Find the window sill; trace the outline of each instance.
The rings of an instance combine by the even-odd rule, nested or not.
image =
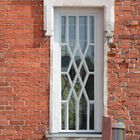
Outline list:
[[[102,138],[102,134],[98,133],[100,134],[95,133],[93,134],[94,133],[90,134],[92,133],[87,134],[86,132],[86,134],[82,133],[83,134],[79,133],[80,134],[74,133],[57,133],[49,134],[47,133],[45,134],[46,138]]]

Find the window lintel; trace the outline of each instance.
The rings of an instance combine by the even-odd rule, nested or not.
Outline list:
[[[53,18],[54,12],[54,7],[75,7],[80,8],[80,7],[84,8],[93,7],[93,8],[98,7],[96,8],[100,7],[104,8],[104,29],[106,33],[111,34],[114,32],[114,1],[116,0],[81,0],[63,0],[44,0],[44,30],[46,31],[46,35],[51,36],[53,35],[54,31],[53,32],[54,16]]]

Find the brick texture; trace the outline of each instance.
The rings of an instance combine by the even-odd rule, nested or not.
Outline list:
[[[45,131],[48,130],[49,98],[49,54],[49,37],[44,37],[43,22],[43,0],[0,0],[0,140],[44,140]],[[126,123],[127,140],[140,140],[140,0],[116,0],[115,5],[115,24],[114,45],[110,45],[108,49],[108,115],[115,120],[118,118],[124,118]]]
[[[110,46],[108,52],[108,90],[109,94],[108,101],[108,112],[109,116],[116,120],[118,118],[123,118],[125,119],[126,127],[126,139],[129,140],[140,140],[140,1],[138,0],[116,0],[115,7],[115,32],[114,39],[115,47],[111,45]]]
[[[0,0],[0,140],[43,140],[45,132],[48,128],[48,118],[49,78],[49,38],[44,38],[43,23],[43,0]]]

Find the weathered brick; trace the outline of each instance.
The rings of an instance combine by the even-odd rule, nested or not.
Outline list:
[[[42,139],[45,131],[48,127],[48,98],[49,88],[49,40],[44,39],[43,22],[43,0],[1,0],[0,3],[0,140],[15,139]],[[35,129],[41,127],[42,127],[42,131]],[[25,123],[28,129],[26,130]],[[34,122],[32,125],[30,121]],[[40,123],[43,121],[43,124]]]
[[[108,101],[108,115],[115,119],[120,117],[125,119],[127,131],[126,132],[126,140],[139,140],[140,136],[139,129],[139,120],[140,116],[139,112],[140,100],[140,91],[139,93],[140,87],[139,89],[140,81],[139,79],[140,75],[140,68],[139,70],[140,64],[140,60],[139,62],[140,54],[140,50],[139,52],[140,46],[139,47],[140,41],[140,35],[139,37],[140,29],[140,13],[138,9],[139,9],[139,0],[134,1],[130,0],[116,0],[115,6],[116,5],[115,21],[116,19],[114,41],[118,48],[119,49],[121,49],[120,53],[122,54],[122,57],[118,55],[118,57],[114,56],[109,55],[108,60],[108,90],[109,94]],[[116,79],[119,79],[120,83],[114,87],[114,84],[117,82],[109,77],[116,73],[117,75]],[[119,87],[120,91],[116,93],[116,91]],[[129,120],[133,120],[130,123]],[[124,58],[124,63],[123,61]]]

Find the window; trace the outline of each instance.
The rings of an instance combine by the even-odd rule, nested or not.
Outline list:
[[[114,29],[114,4],[115,0],[66,0],[44,0],[44,28],[46,31],[46,35],[51,36],[50,45],[51,51],[50,56],[51,54],[50,62],[51,60],[50,93],[50,126],[49,131],[50,133],[69,132],[101,132],[102,116],[107,114],[107,75],[107,45],[108,41],[111,41]],[[74,102],[78,94],[83,97],[84,95],[84,102],[89,107],[90,101],[94,101],[92,106],[94,106],[94,113],[94,117],[91,129],[87,130],[90,128],[90,117],[93,113],[88,113],[88,121],[84,124],[80,124],[80,119],[85,119],[84,115],[86,114],[83,110],[85,106],[81,109],[82,114],[78,121],[77,109],[81,110],[79,108],[76,109],[76,113],[77,117],[74,121],[76,122],[75,129],[68,129],[69,125],[68,118],[69,111],[63,118],[63,115],[69,107],[65,107],[68,102],[64,103],[63,104],[61,98],[63,92],[63,96],[67,93],[71,98],[72,100],[74,95]],[[93,64],[89,61],[93,53],[87,56],[88,48],[94,48],[94,74],[91,74],[92,78],[94,75],[94,100],[88,100],[87,96],[91,94],[87,94],[85,82],[88,78],[90,73],[88,65]],[[71,36],[75,37],[75,44],[80,43],[80,40],[77,40],[79,31],[83,33],[81,36],[83,42],[88,43],[85,41],[92,41],[84,32],[92,38],[94,38],[94,42],[90,42],[93,47],[86,47],[87,50],[78,50],[73,53],[69,45],[74,46],[72,42],[72,37],[70,38],[71,42],[67,40],[68,36]],[[63,72],[61,68],[61,57],[65,58],[65,62],[63,64],[64,68],[63,69],[68,73],[63,76]],[[81,20],[86,18],[85,23],[81,25],[77,22],[81,16]],[[76,19],[72,22],[75,24],[68,24],[70,19],[68,18]],[[71,31],[77,28],[75,32],[68,32],[68,28],[73,28],[69,30]],[[86,28],[94,28],[94,32],[92,32]],[[75,72],[74,80],[72,77],[73,69]],[[64,81],[66,81],[67,88],[66,89],[63,87],[65,83]],[[94,22],[93,27],[90,27],[90,22]],[[78,31],[78,28],[84,29]],[[89,20],[91,16],[92,21]],[[84,49],[84,45],[82,45],[83,49]],[[88,112],[91,112],[88,108]],[[65,41],[67,41],[65,46]],[[104,61],[104,66],[102,65]],[[78,129],[80,127],[83,129]],[[62,93],[62,89],[64,90]],[[76,103],[78,102],[76,99]],[[74,124],[72,120],[72,124]],[[84,128],[86,125],[86,129]],[[94,125],[94,129],[92,128]]]
[[[101,132],[102,116],[102,100],[103,78],[103,17],[103,13],[102,9],[98,8],[91,9],[81,8],[78,9],[74,8],[55,8],[54,25],[54,43],[52,47],[53,49],[53,70],[52,74],[53,80],[53,94],[55,105],[53,106],[54,114],[55,114],[53,120],[55,127],[56,132]]]

